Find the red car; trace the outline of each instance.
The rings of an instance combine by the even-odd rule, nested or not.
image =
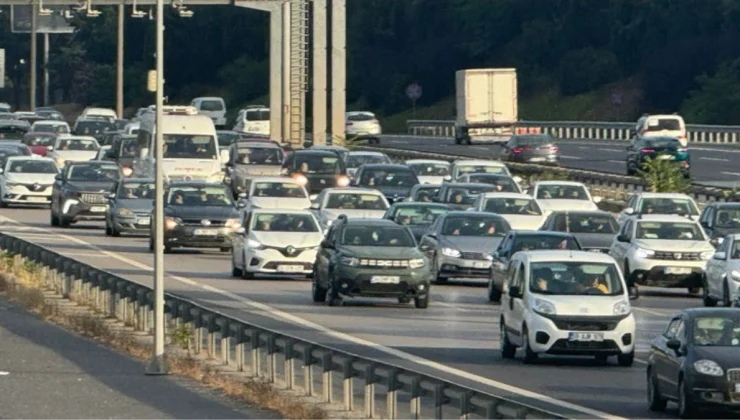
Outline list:
[[[28,132],[23,139],[23,143],[28,146],[33,154],[41,156],[46,156],[48,152],[52,150],[58,134],[54,133],[38,132]]]

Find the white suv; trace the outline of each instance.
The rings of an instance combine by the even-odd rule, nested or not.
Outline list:
[[[626,221],[610,247],[609,254],[621,265],[631,288],[635,284],[660,287],[687,287],[691,293],[697,293],[702,286],[702,280],[707,262],[713,255],[715,251],[699,223],[686,217],[674,215],[640,215]]]
[[[604,254],[582,251],[540,251],[521,251],[512,256],[506,276],[501,305],[500,332],[502,358],[514,358],[517,347],[523,350],[525,363],[533,363],[540,354],[567,355],[590,355],[603,362],[610,356],[617,356],[620,366],[631,366],[634,360],[636,325],[631,309],[627,287],[620,269],[612,258]]]
[[[622,225],[628,219],[639,214],[666,215],[688,215],[694,220],[698,220],[700,214],[696,202],[689,196],[685,194],[673,193],[637,193],[631,196],[627,203],[627,207],[619,213],[618,222]]]

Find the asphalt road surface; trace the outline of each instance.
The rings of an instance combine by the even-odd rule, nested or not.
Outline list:
[[[625,149],[627,142],[604,140],[573,140],[559,139],[557,143],[560,150],[561,165],[565,167],[626,175],[625,159],[626,155]],[[689,148],[691,156],[692,169],[691,173],[692,181],[704,185],[731,188],[736,185],[740,187],[740,147],[728,145],[690,144]],[[488,159],[499,159],[501,147],[490,143],[478,143],[471,146],[455,144],[453,138],[412,136],[389,136],[382,137],[380,147],[386,147],[450,154]]]
[[[174,376],[145,377],[143,363],[48,323],[4,300],[0,300],[0,418],[67,418],[72,419],[99,418],[160,419],[165,418],[188,419],[274,418],[273,413],[240,409],[214,392],[202,389],[195,381]]]
[[[168,291],[185,295],[203,304],[217,307],[222,312],[259,326],[288,332],[302,338],[420,371],[498,395],[504,395],[577,418],[614,416],[628,418],[670,418],[676,414],[672,407],[665,415],[649,412],[645,402],[645,356],[651,339],[662,332],[670,315],[681,309],[701,305],[698,297],[688,295],[685,290],[642,290],[641,298],[633,302],[635,315],[638,321],[637,361],[632,368],[620,368],[613,360],[605,367],[590,359],[546,358],[538,365],[526,366],[519,360],[502,360],[499,352],[498,307],[487,302],[485,284],[476,281],[458,282],[433,287],[430,309],[420,310],[393,302],[361,299],[347,301],[344,307],[330,307],[312,303],[310,282],[304,279],[262,279],[247,281],[230,277],[230,255],[214,251],[178,251],[165,257],[167,276],[165,283]],[[68,256],[150,286],[153,257],[148,251],[148,239],[131,237],[111,238],[104,236],[102,224],[82,223],[66,229],[49,228],[49,210],[4,209],[0,218],[0,230],[51,248]]]

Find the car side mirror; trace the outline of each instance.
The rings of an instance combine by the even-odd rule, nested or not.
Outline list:
[[[242,209],[246,207],[247,205],[247,203],[243,201],[239,201],[237,204],[237,208]]]
[[[719,251],[721,252],[716,252],[713,257],[713,259],[718,260],[724,260],[728,257],[727,256],[726,252],[725,252]]]
[[[629,215],[631,215],[635,213],[635,210],[633,208],[629,207],[628,207],[623,210],[624,214]]]
[[[522,294],[521,293],[521,288],[518,286],[510,286],[508,289],[508,293],[511,298],[521,298]]]
[[[320,206],[319,208],[319,203],[313,202],[315,203],[311,203],[310,208],[310,209],[315,210],[319,210]]]
[[[326,239],[321,242],[321,247],[327,249],[333,249],[334,247],[332,242]]]
[[[625,235],[623,234],[621,234],[617,236],[617,241],[625,243],[629,243],[630,242],[629,238]]]
[[[595,196],[593,197],[592,198],[593,202],[597,204],[601,202],[604,199],[600,196]]]
[[[666,342],[666,346],[670,349],[675,350],[673,351],[679,352],[681,347],[681,343],[680,340],[673,338],[675,339],[670,339]]]
[[[238,193],[238,197],[242,199],[244,199],[248,198],[248,193],[244,192],[239,194]]]
[[[54,181],[62,181],[62,176],[63,175],[60,174],[56,175],[54,179],[56,180]]]
[[[106,195],[109,200],[114,200],[116,196],[116,194],[114,193],[110,193]]]
[[[54,147],[52,146],[48,146],[46,147],[47,151],[51,151],[50,152],[54,150]]]
[[[445,181],[452,181],[452,177],[451,175],[447,175],[442,179]]]

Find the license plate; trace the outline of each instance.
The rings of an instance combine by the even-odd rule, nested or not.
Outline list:
[[[46,197],[29,197],[26,199],[30,202],[44,202],[44,203],[48,201]]]
[[[544,157],[534,157],[530,159],[530,162],[542,162],[546,160]]]
[[[490,262],[474,262],[473,267],[476,268],[482,269],[489,268],[491,264]]]
[[[577,332],[569,332],[569,341],[581,341],[596,342],[600,342],[604,340],[603,333],[599,333]]]
[[[370,282],[374,284],[398,284],[400,281],[400,277],[394,276],[373,276]]]
[[[194,231],[194,235],[201,236],[217,236],[218,232],[217,230],[209,229],[197,229]]]
[[[150,225],[150,218],[146,217],[148,218],[139,218],[138,220],[138,224],[143,225]]]
[[[666,274],[689,274],[693,271],[692,270],[691,268],[683,267],[665,267],[664,272]]]
[[[657,158],[660,160],[675,160],[675,156],[669,155],[661,155]]]
[[[292,273],[293,272],[302,272],[303,270],[303,266],[299,265],[278,265],[277,270],[277,271],[282,272]]]
[[[91,207],[90,211],[94,213],[101,213],[106,211],[106,207],[104,206],[94,206],[96,207]]]

